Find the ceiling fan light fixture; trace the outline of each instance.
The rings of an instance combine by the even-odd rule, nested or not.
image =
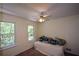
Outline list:
[[[42,22],[46,21],[46,19],[48,16],[49,15],[45,15],[43,11],[40,16],[40,19],[37,21]]]
[[[39,22],[44,22],[45,20],[41,18],[40,17]]]

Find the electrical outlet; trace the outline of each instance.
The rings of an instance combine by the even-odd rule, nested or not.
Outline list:
[[[67,51],[71,51],[71,49],[70,48],[66,48]]]

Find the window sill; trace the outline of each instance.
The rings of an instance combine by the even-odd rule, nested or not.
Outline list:
[[[0,51],[6,50],[11,48],[16,47],[16,45],[12,45],[4,48],[0,48]]]

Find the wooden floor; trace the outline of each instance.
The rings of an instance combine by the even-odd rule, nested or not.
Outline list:
[[[18,56],[47,56],[43,54],[33,48],[30,49],[25,51],[17,55]]]
[[[25,51],[15,56],[47,56],[43,54],[33,48],[30,49]],[[65,52],[64,51],[64,55],[67,56],[78,56],[73,54],[72,54]]]

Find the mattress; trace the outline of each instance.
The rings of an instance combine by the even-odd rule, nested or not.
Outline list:
[[[64,54],[63,50],[64,46],[54,45],[44,42],[42,42],[38,41],[34,43],[34,45],[35,49],[44,54],[50,56],[63,56]]]

